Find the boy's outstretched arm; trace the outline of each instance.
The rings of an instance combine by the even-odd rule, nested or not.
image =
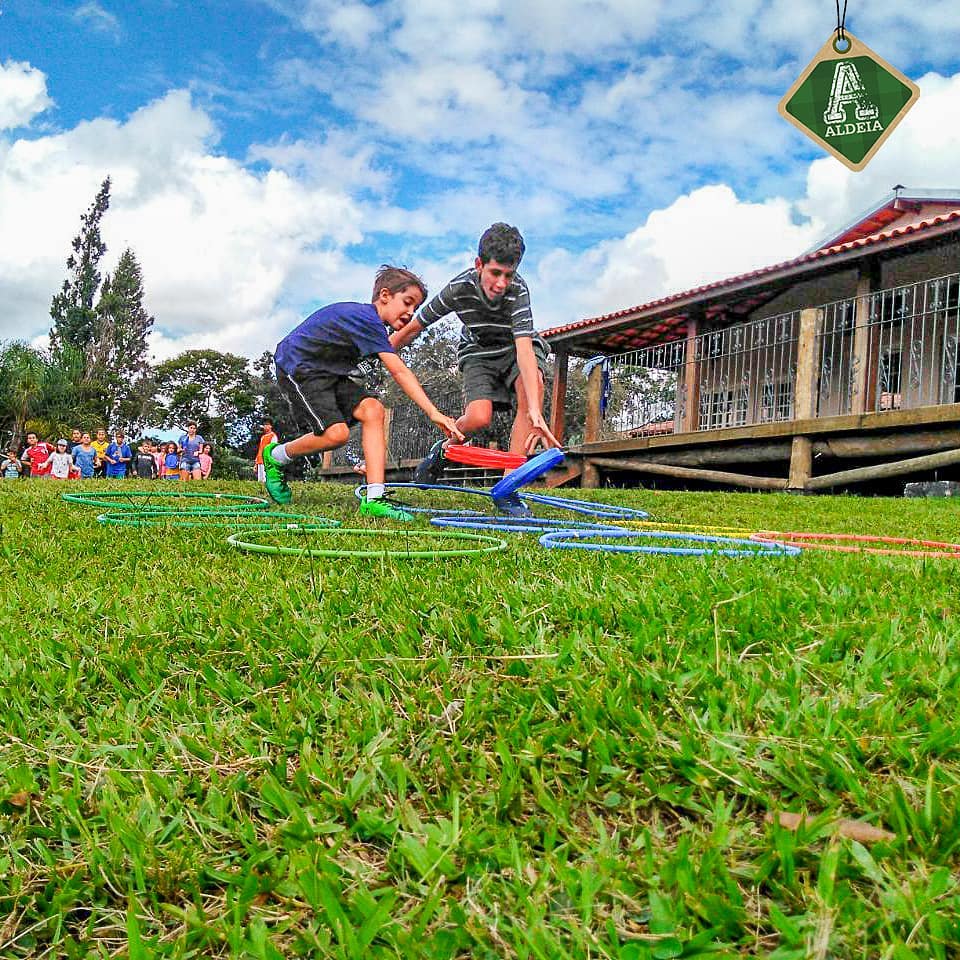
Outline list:
[[[395,353],[381,352],[378,356],[384,366],[407,396],[426,414],[433,424],[447,436],[462,442],[465,438],[461,431],[457,428],[455,420],[441,413],[430,400],[416,376]]]
[[[414,339],[418,335],[426,328],[418,319],[414,318],[398,331],[393,332],[389,338],[391,344],[397,351]]]
[[[561,446],[550,430],[543,416],[539,388],[539,370],[534,352],[531,338],[527,336],[515,337],[516,356],[522,385],[527,401],[527,409],[533,427],[526,443],[527,452],[531,454],[539,438],[550,446],[557,447]]]

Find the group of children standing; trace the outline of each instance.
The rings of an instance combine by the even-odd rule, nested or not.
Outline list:
[[[211,446],[197,434],[197,425],[191,422],[179,441],[157,444],[145,437],[135,451],[128,443],[123,431],[117,431],[112,442],[107,441],[106,429],[98,429],[95,441],[90,433],[73,430],[72,444],[61,438],[55,445],[38,439],[37,433],[28,433],[26,446],[20,455],[12,447],[0,461],[0,477],[11,480],[23,477],[60,479],[119,478],[130,476],[146,479],[184,480],[208,478],[213,462]]]
[[[308,432],[286,443],[271,442],[261,450],[266,491],[275,502],[286,505],[293,498],[283,470],[292,460],[345,445],[352,425],[360,422],[367,479],[366,493],[360,504],[361,515],[409,521],[413,515],[384,499],[386,454],[384,425],[385,409],[370,375],[370,361],[378,360],[443,435],[414,473],[416,482],[434,482],[443,471],[443,446],[489,426],[494,411],[517,405],[509,451],[531,453],[537,445],[559,446],[543,416],[544,376],[549,347],[534,331],[528,287],[517,271],[526,246],[517,228],[497,222],[482,233],[474,266],[455,277],[428,304],[425,282],[407,269],[384,264],[376,275],[371,303],[340,302],[315,311],[276,346],[275,357],[278,386],[297,422]],[[464,383],[464,411],[456,421],[438,410],[397,352],[425,328],[453,312],[463,324],[457,356]],[[529,513],[517,494],[495,503],[501,512],[519,517]]]

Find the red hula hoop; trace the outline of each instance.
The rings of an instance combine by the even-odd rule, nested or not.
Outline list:
[[[527,461],[527,457],[521,454],[515,454],[503,451],[465,445],[458,445],[452,444],[444,449],[444,455],[448,460],[467,465],[481,467],[489,467],[495,469],[515,469],[524,465]]]
[[[960,558],[960,544],[918,539],[869,535],[796,532],[760,531],[750,536],[754,540],[768,542],[782,542],[802,545],[804,549],[817,549],[829,551],[915,557]],[[900,550],[853,546],[847,546],[840,543],[829,543],[817,542],[830,540],[857,543],[872,543],[893,546],[909,546],[933,549]]]

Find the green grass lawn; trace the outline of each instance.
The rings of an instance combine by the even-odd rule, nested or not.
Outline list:
[[[796,558],[749,560],[601,555],[540,549],[535,538],[508,534],[508,552],[450,560],[313,560],[248,555],[224,546],[225,529],[102,527],[94,509],[62,503],[60,483],[0,483],[0,957],[592,957],[949,958],[960,952],[960,562],[808,552]],[[607,491],[594,494],[677,522],[960,539],[960,503],[940,501]],[[294,508],[343,520],[357,519],[348,487],[297,484]],[[835,832],[840,818],[864,821],[893,834],[893,839],[861,843]],[[810,816],[796,832],[764,820],[783,810]],[[217,484],[219,491],[255,493],[254,484]]]

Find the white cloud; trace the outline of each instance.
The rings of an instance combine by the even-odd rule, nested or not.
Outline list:
[[[805,215],[820,214],[829,220],[828,226],[845,223],[899,183],[914,188],[955,188],[960,196],[960,168],[957,163],[960,152],[960,126],[946,119],[960,116],[960,73],[948,78],[931,73],[917,80],[921,93],[918,101],[863,171],[857,173],[850,171],[833,158],[824,157],[813,162],[808,170],[806,197],[797,205]]]
[[[73,16],[76,21],[87,24],[96,31],[107,34],[119,40],[122,35],[122,31],[119,19],[94,0],[89,0],[75,9]]]
[[[361,48],[367,45],[380,29],[380,23],[376,15],[369,7],[354,3],[335,7],[330,13],[327,23],[330,32],[345,43],[357,48]]]
[[[666,208],[652,212],[644,224],[620,239],[606,241],[578,255],[555,249],[539,263],[534,291],[545,288],[544,308],[538,311],[538,325],[549,326],[622,309],[793,257],[812,243],[823,227],[821,222],[794,224],[790,202],[778,197],[761,203],[743,202],[726,184],[703,187],[677,199]]]
[[[53,103],[47,93],[45,75],[28,63],[9,60],[0,64],[0,131],[28,125],[34,117],[51,107]]]
[[[308,185],[279,169],[256,174],[238,162],[211,152],[217,133],[209,117],[182,91],[175,91],[136,112],[126,122],[98,119],[57,135],[15,141],[0,152],[0,301],[6,305],[0,320],[0,338],[39,336],[47,329],[50,299],[66,275],[64,263],[83,213],[105,176],[112,176],[112,201],[100,229],[109,251],[101,267],[108,271],[127,245],[133,249],[143,268],[148,310],[155,315],[160,333],[155,346],[210,344],[254,355],[275,343],[282,324],[309,299],[346,296],[341,277],[351,278],[351,267],[342,253],[343,246],[361,240],[359,209],[345,193],[318,184]]]
[[[864,171],[854,173],[829,156],[816,160],[808,166],[805,195],[793,201],[777,197],[758,202],[742,201],[729,186],[721,184],[699,188],[652,212],[643,225],[617,239],[607,240],[576,254],[558,247],[537,261],[530,278],[539,327],[552,326],[633,306],[798,256],[834,227],[838,228],[883,199],[897,182],[913,188],[955,188],[960,198],[960,176],[955,159],[960,155],[960,126],[944,122],[946,117],[960,116],[960,72],[949,79],[932,73],[920,79],[921,98]]]

